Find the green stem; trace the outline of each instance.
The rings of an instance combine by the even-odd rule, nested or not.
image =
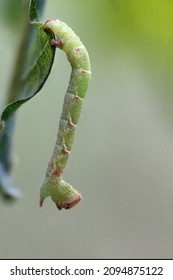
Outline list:
[[[16,114],[14,114],[8,118],[5,123],[5,127],[3,127],[3,123],[0,123],[0,189],[4,198],[13,199],[19,196],[19,191],[15,187],[8,176],[10,172],[12,163],[11,155],[12,147],[12,140],[14,129]],[[6,96],[4,104],[5,106],[14,101],[18,98],[19,92],[19,82],[18,82],[25,65],[27,51],[27,47],[29,40],[28,35],[29,27],[28,10],[29,2],[28,0],[23,3],[24,4],[23,9],[24,15],[23,19],[24,19],[22,35],[15,62],[13,71],[12,75]]]
[[[52,41],[52,45],[59,48],[65,52],[71,65],[72,69],[69,85],[66,92],[61,116],[59,126],[56,144],[46,173],[46,177],[40,192],[40,205],[42,206],[44,199],[49,195],[55,203],[58,209],[63,209],[61,208],[69,209],[76,205],[81,199],[81,195],[69,184],[63,180],[62,175],[70,154],[73,143],[76,128],[80,115],[84,99],[88,86],[90,80],[91,72],[89,56],[87,51],[77,35],[64,23],[58,20],[50,20],[44,25],[44,29],[47,33],[50,31],[54,33],[56,39]]]
[[[15,64],[14,62],[14,67],[12,75],[6,96],[5,104],[7,105],[12,102],[13,102],[18,98],[19,92],[19,78],[20,78],[23,71],[26,63],[26,59],[28,48],[29,43],[30,39],[30,31],[29,33],[30,25],[28,15],[29,0],[23,2],[23,11],[24,15],[23,16],[22,33],[17,54]]]

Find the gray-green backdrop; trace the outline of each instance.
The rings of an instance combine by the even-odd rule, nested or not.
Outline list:
[[[11,205],[0,202],[0,258],[173,258],[173,113],[173,1],[163,0],[101,0],[49,0],[44,11],[44,20],[51,18],[59,18],[71,26],[79,36],[89,51],[92,67],[92,79],[85,101],[70,159],[64,175],[65,179],[82,192],[83,200],[75,209],[58,211],[50,199],[46,199],[43,209],[39,207],[39,192],[54,145],[64,96],[70,75],[70,67],[63,52],[58,51],[50,77],[41,92],[19,110],[14,137],[14,157],[19,164],[13,169],[12,177],[23,193],[22,199]],[[5,93],[19,38],[18,26],[10,27],[5,20],[4,12],[1,8],[0,31],[0,61],[1,69],[0,82],[1,92],[0,101]],[[0,5],[4,8],[4,0],[0,0]]]

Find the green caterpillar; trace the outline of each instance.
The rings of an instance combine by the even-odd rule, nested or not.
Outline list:
[[[85,95],[87,90],[91,75],[91,70],[89,56],[87,51],[77,35],[64,23],[59,20],[48,20],[43,27],[45,32],[52,32],[56,38],[51,41],[52,46],[59,48],[65,52],[72,68],[70,80],[65,97],[61,116],[59,126],[55,147],[47,169],[45,180],[41,188],[40,195],[40,206],[42,206],[45,198],[50,196],[55,204],[60,211],[62,208],[69,209],[76,205],[81,199],[81,194],[77,191],[69,184],[64,181],[62,177],[63,171],[66,165],[72,146],[76,128],[80,115]]]

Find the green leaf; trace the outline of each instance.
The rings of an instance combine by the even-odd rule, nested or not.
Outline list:
[[[16,83],[15,87],[19,88],[18,89],[18,93],[15,101],[11,103],[4,109],[2,113],[1,120],[5,121],[8,118],[24,103],[30,99],[41,89],[45,82],[50,72],[54,59],[55,49],[50,46],[51,35],[44,32],[42,28],[42,23],[35,23],[32,28],[37,28],[36,33],[33,37],[34,47],[33,44],[28,52],[29,61],[26,61],[25,70],[22,75]]]
[[[55,49],[51,47],[50,42],[52,36],[54,35],[44,33],[41,23],[35,22],[30,23],[27,18],[24,25],[23,35],[20,46],[13,77],[9,89],[7,106],[3,110],[1,117],[1,122],[6,120],[13,115],[13,114],[20,106],[31,98],[41,89],[49,74],[53,63],[55,53]],[[38,20],[42,13],[45,2],[45,0],[31,0],[29,10],[30,19],[34,21]],[[26,9],[25,18],[28,11]]]
[[[33,21],[38,21],[40,18],[42,14],[45,3],[45,0],[32,0],[31,2],[29,14],[30,16],[30,20]]]
[[[50,42],[53,37],[53,34],[48,34],[43,31],[43,24],[38,22],[38,20],[42,13],[45,1],[37,0],[32,0],[30,6],[29,14],[32,22],[29,22],[28,15],[28,5],[25,6],[25,10],[23,15],[25,20],[23,24],[23,31],[21,41],[19,47],[12,78],[9,84],[9,88],[6,99],[6,103],[0,115],[0,193],[5,199],[11,200],[15,199],[20,195],[11,181],[9,175],[12,165],[11,152],[12,138],[14,127],[16,111],[21,105],[31,99],[43,86],[51,70],[55,53],[55,48],[52,48]]]

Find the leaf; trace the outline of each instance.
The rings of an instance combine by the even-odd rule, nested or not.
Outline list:
[[[28,14],[28,5],[25,6],[24,17],[25,20],[24,25],[23,32],[19,48],[14,71],[11,81],[9,84],[9,90],[7,94],[7,103],[4,107],[3,111],[0,114],[0,192],[3,197],[4,198],[12,200],[17,198],[19,194],[9,177],[9,173],[12,165],[11,154],[12,136],[14,127],[16,110],[24,103],[31,99],[43,86],[50,72],[54,60],[55,48],[51,48],[50,41],[54,34],[48,34],[43,31],[43,24],[38,22],[38,20],[42,14],[45,1],[43,0],[31,0],[29,13],[31,22],[30,23],[27,16]]]
[[[3,111],[1,116],[1,120],[4,121],[8,118],[24,103],[30,99],[41,89],[45,82],[51,70],[54,58],[55,52],[55,48],[52,48],[50,44],[51,37],[53,37],[53,35],[45,33],[42,28],[42,24],[37,22],[30,23],[26,22],[26,34],[21,49],[22,53],[19,55],[21,67],[20,66],[18,70],[14,80],[12,84],[13,96],[13,102],[7,105],[7,106]],[[45,2],[45,0],[32,0],[30,6],[29,12],[31,20],[34,21],[38,20],[42,13]]]
[[[30,20],[34,22],[34,21],[38,21],[40,18],[42,14],[45,3],[45,0],[32,0],[31,2],[29,14],[30,16]]]
[[[34,41],[34,46],[32,46],[32,50],[29,50],[28,55],[30,59],[26,63],[25,69],[27,68],[19,79],[17,84],[18,92],[16,100],[10,104],[4,109],[2,113],[1,120],[5,121],[8,118],[24,103],[29,100],[41,89],[45,82],[50,72],[54,59],[55,49],[50,46],[51,35],[47,34],[43,31],[41,23],[35,23],[33,27],[37,26],[37,32],[36,36],[33,36]],[[32,56],[34,51],[34,57]]]

